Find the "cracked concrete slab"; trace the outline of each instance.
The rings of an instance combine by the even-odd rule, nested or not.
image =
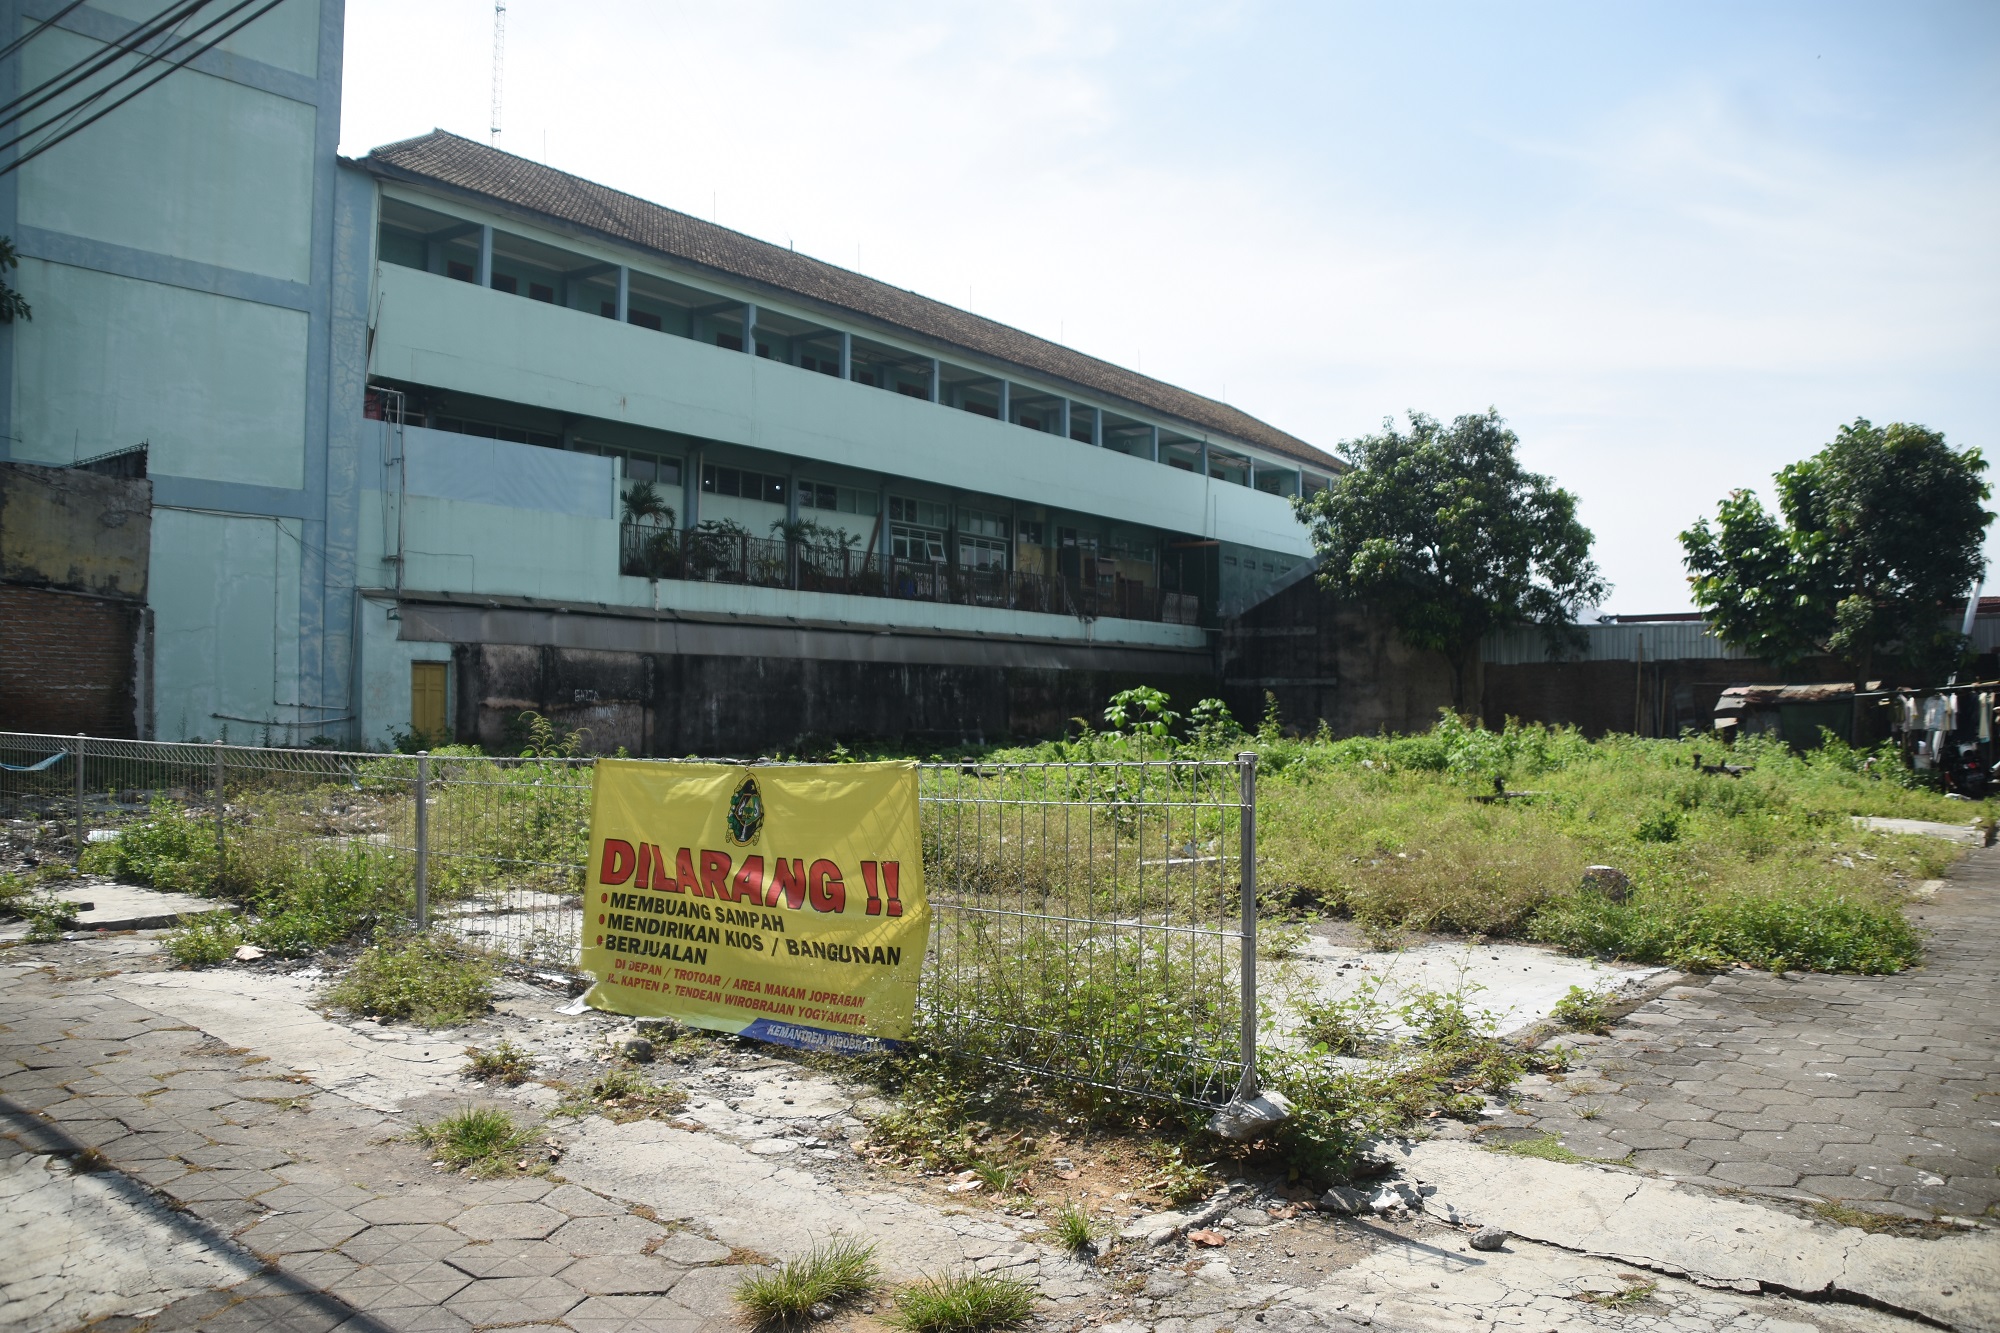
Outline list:
[[[232,1246],[215,1244],[192,1232],[187,1223],[132,1181],[113,1173],[74,1173],[65,1160],[43,1154],[19,1154],[0,1160],[0,1297],[0,1328],[26,1333],[58,1333],[115,1315],[137,1316],[160,1309],[183,1297],[246,1280],[263,1266],[256,1258]]]
[[[307,1077],[320,1089],[336,1092],[371,1109],[396,1112],[407,1100],[436,1091],[468,1063],[461,1044],[439,1035],[364,1024],[346,1025],[333,1022],[316,1009],[310,980],[238,971],[132,973],[119,978],[121,994],[141,1006],[197,1027],[229,1045],[250,1048]]]
[[[1283,1035],[1300,998],[1308,994],[1319,1000],[1345,999],[1379,982],[1381,1003],[1393,1010],[1420,992],[1464,992],[1470,1010],[1491,1012],[1497,1033],[1510,1035],[1545,1021],[1571,987],[1634,995],[1670,973],[1668,969],[1617,964],[1566,955],[1536,946],[1494,943],[1479,945],[1439,942],[1402,950],[1361,949],[1337,944],[1317,936],[1308,936],[1294,955],[1279,964],[1277,1029]]]
[[[1529,1240],[1691,1279],[1706,1286],[1857,1298],[1957,1329],[2000,1329],[2000,1289],[1991,1276],[2000,1269],[2000,1233],[1976,1231],[1929,1240],[1880,1235],[1814,1222],[1775,1209],[1631,1172],[1522,1158],[1461,1143],[1435,1142],[1408,1146],[1403,1155],[1406,1172],[1438,1190],[1424,1201],[1427,1211],[1473,1224],[1498,1226]]]

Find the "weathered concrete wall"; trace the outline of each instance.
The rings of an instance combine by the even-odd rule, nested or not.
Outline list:
[[[1452,699],[1451,669],[1441,656],[1409,647],[1382,618],[1363,606],[1327,597],[1311,578],[1304,578],[1226,625],[1220,643],[1223,696],[1244,726],[1254,726],[1263,712],[1265,692],[1276,695],[1283,724],[1288,731],[1311,733],[1324,721],[1335,736],[1427,730]]]
[[[0,463],[0,581],[144,602],[147,595],[151,526],[151,482],[145,479],[114,478],[76,469]]]
[[[622,747],[637,755],[755,756],[827,742],[892,741],[915,749],[1060,736],[1074,715],[1098,719],[1109,694],[1142,682],[1168,690],[1182,709],[1216,690],[1206,676],[1150,678],[1113,672],[629,653],[549,647],[473,644],[454,648],[456,735],[495,750],[519,744],[512,730],[523,710],[541,713],[565,727],[587,729],[586,749],[602,753]]]
[[[1487,721],[1498,726],[1505,717],[1577,727],[1592,737],[1614,732],[1672,737],[1687,729],[1704,732],[1711,726],[1716,702],[1724,689],[1737,684],[1838,682],[1848,679],[1846,665],[1831,658],[1813,658],[1783,672],[1762,661],[1731,659],[1688,659],[1641,663],[1616,661],[1558,662],[1485,666],[1484,702]]]

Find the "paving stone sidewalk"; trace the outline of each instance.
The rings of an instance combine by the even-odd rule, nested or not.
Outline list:
[[[1740,970],[1679,984],[1629,1015],[1607,1039],[1584,1038],[1584,1062],[1569,1078],[1542,1089],[1504,1134],[1552,1133],[1587,1158],[1617,1159],[1682,1179],[1802,1201],[1822,1200],[1915,1218],[2000,1218],[2000,847],[1971,852],[1933,896],[1913,904],[1909,915],[1926,932],[1924,964],[1895,976],[1772,975]]]
[[[94,1330],[271,1329],[300,1331],[454,1330],[560,1321],[580,1333],[732,1327],[730,1293],[744,1269],[729,1264],[732,1250],[690,1229],[665,1226],[591,1190],[530,1178],[475,1181],[436,1173],[391,1117],[309,1088],[253,1055],[108,994],[64,993],[43,974],[15,972],[0,989],[0,1164],[20,1171],[94,1159],[168,1196],[178,1240],[214,1254],[248,1253],[250,1278],[99,1323]],[[7,1291],[0,1326],[31,1327],[54,1294]],[[107,1256],[105,1270],[65,1273],[65,1282],[112,1281],[118,1256]]]

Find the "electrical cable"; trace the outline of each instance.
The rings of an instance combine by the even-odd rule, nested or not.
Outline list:
[[[71,1],[49,17],[41,21],[27,33],[15,39],[0,49],[0,59],[4,59],[14,54],[44,31],[58,22],[83,4],[86,0],[69,0]]]
[[[278,5],[284,0],[272,0],[254,13],[181,59],[170,63],[167,68],[131,92],[75,125],[68,127],[0,169],[0,175],[4,175],[70,137],[206,53]],[[136,76],[139,72],[160,61],[166,52],[185,45],[256,1],[241,0],[236,6],[160,52],[151,55],[113,82],[81,102],[0,144],[0,151],[13,147],[58,121],[72,117],[88,105]]]
[[[123,43],[104,54],[96,67],[72,80],[61,89],[55,89],[32,104],[0,117],[0,127],[17,121],[29,111],[47,103],[60,93],[101,72],[126,56],[137,55],[141,59],[105,83],[0,144],[0,150],[18,145],[36,134],[68,120],[130,81],[143,71],[206,33],[255,0],[241,0],[235,7],[191,32],[179,35],[146,53],[137,49],[143,42]],[[212,0],[190,0],[172,26],[178,29]]]
[[[210,0],[177,0],[160,13],[113,42],[105,43],[102,50],[93,50],[62,70],[0,105],[0,124],[10,121],[108,67],[124,56],[134,54],[138,47],[170,30],[207,4]]]

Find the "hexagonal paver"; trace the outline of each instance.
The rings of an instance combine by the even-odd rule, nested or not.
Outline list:
[[[472,1241],[444,1257],[444,1261],[476,1278],[523,1277],[551,1276],[567,1270],[576,1260],[567,1251],[545,1241],[531,1240]]]
[[[717,1319],[725,1318],[736,1312],[734,1293],[742,1281],[760,1272],[773,1271],[752,1266],[731,1265],[694,1269],[674,1285],[670,1294],[677,1303],[697,1313]]]
[[[560,1319],[586,1298],[581,1291],[556,1277],[475,1279],[445,1302],[446,1307],[477,1325],[522,1323]]]
[[[613,1256],[600,1256],[575,1260],[560,1272],[564,1281],[589,1295],[664,1295],[689,1271],[685,1266],[650,1256],[621,1254]]]
[[[722,1263],[731,1253],[730,1247],[688,1231],[675,1231],[651,1247],[651,1252],[658,1257],[691,1267]]]
[[[444,1195],[425,1192],[403,1191],[395,1194],[378,1196],[351,1209],[355,1216],[371,1223],[446,1223],[464,1211],[464,1206]]]
[[[287,1213],[266,1218],[239,1234],[237,1239],[256,1254],[268,1256],[279,1256],[338,1248],[365,1230],[368,1224],[346,1212],[330,1211]]]
[[[439,1259],[462,1247],[466,1238],[458,1232],[438,1224],[386,1224],[367,1226],[364,1231],[339,1246],[342,1251],[364,1264],[422,1259]]]
[[[648,1243],[662,1238],[667,1233],[659,1224],[630,1214],[616,1216],[581,1218],[569,1221],[548,1237],[551,1243],[578,1257],[642,1253]]]
[[[569,1221],[562,1213],[538,1203],[496,1203],[477,1205],[467,1209],[452,1221],[452,1227],[463,1236],[474,1239],[541,1239]]]
[[[334,1293],[358,1309],[373,1311],[394,1308],[439,1306],[474,1280],[458,1269],[437,1260],[420,1260],[377,1263],[363,1266],[333,1286]]]
[[[568,1313],[563,1321],[578,1333],[703,1333],[712,1326],[706,1318],[689,1310],[668,1296],[626,1295],[591,1296]]]
[[[542,1196],[539,1201],[546,1206],[553,1207],[571,1217],[611,1216],[628,1212],[626,1207],[593,1192],[575,1185],[565,1184]]]

